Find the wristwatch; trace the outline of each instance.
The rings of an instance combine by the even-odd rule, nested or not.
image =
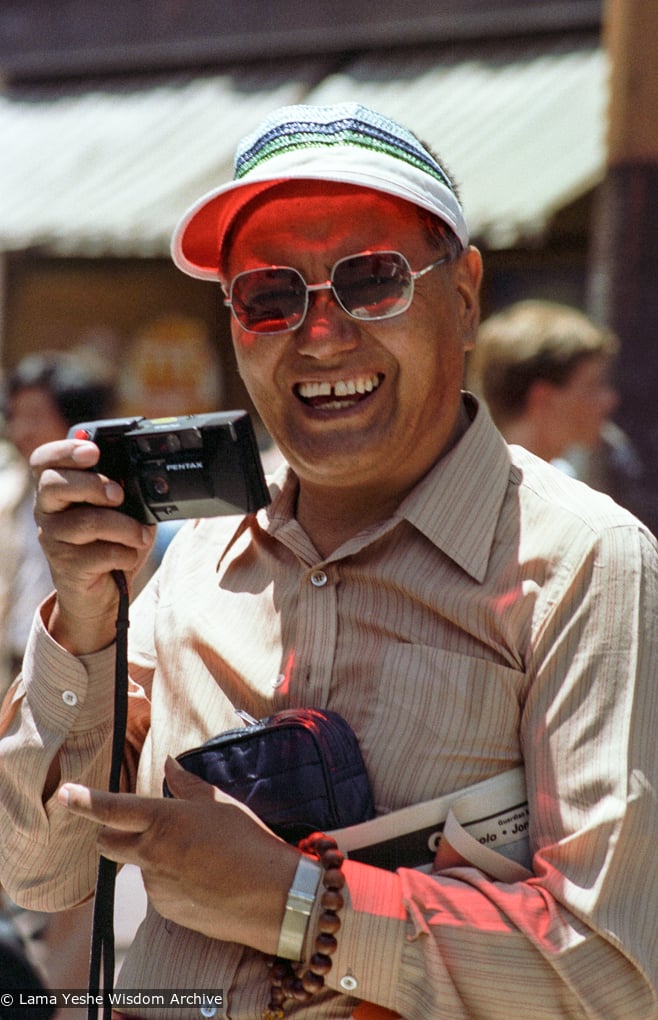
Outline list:
[[[285,959],[297,961],[301,959],[303,946],[309,919],[315,900],[322,873],[322,865],[305,855],[301,855],[297,867],[288,895],[278,943],[277,956]]]

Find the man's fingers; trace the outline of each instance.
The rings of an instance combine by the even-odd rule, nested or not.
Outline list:
[[[220,799],[215,796],[218,792],[214,786],[184,769],[174,758],[168,757],[165,762],[165,778],[170,791],[175,797],[183,799],[197,799],[213,800]]]
[[[34,471],[39,472],[56,464],[62,467],[82,469],[90,468],[96,464],[99,458],[99,448],[93,443],[89,441],[63,439],[47,443],[36,448],[30,456],[30,466]]]
[[[106,826],[100,830],[96,843],[97,848],[104,857],[119,864],[133,864],[141,868],[141,862],[139,840],[142,835],[110,828]]]
[[[139,797],[133,794],[116,794],[95,790],[74,783],[65,783],[58,792],[58,800],[73,813],[79,815],[113,829],[136,833],[144,832],[152,825],[153,801],[149,798]]]
[[[120,506],[124,499],[124,492],[119,483],[92,472],[74,472],[64,469],[49,469],[43,471],[38,491],[37,509],[45,514],[54,513],[67,508],[75,503],[84,503],[93,506],[114,508]]]
[[[165,762],[165,777],[170,791],[176,798],[197,801],[211,800],[218,804],[237,810],[248,817],[260,827],[270,832],[269,828],[265,824],[246,804],[238,801],[229,794],[184,769],[176,760],[169,756]]]
[[[76,503],[83,503],[100,507],[118,507],[124,500],[124,491],[118,483],[94,472],[72,470],[58,465],[54,467],[47,467],[41,472],[37,488],[37,511],[43,514],[52,514],[65,509]]]
[[[43,444],[35,449],[30,458],[30,465],[37,490],[37,508],[49,513],[64,509],[74,502],[83,502],[104,506],[117,506],[124,500],[123,491],[117,483],[88,470],[95,467],[99,458],[99,449],[93,442],[78,440],[65,439]]]

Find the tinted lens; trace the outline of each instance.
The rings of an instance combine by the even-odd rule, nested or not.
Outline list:
[[[285,331],[295,328],[304,317],[306,307],[307,295],[305,282],[298,272],[291,268],[264,268],[241,273],[233,280],[230,297],[233,310],[238,321],[247,330],[258,333],[273,333]]]
[[[332,277],[334,291],[344,310],[357,319],[376,319],[390,317],[401,313],[409,306],[413,293],[413,279],[409,265],[404,257],[398,252],[374,252],[346,258],[336,264]]]

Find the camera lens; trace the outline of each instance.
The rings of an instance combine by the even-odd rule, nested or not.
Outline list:
[[[154,476],[149,479],[149,486],[154,496],[160,498],[169,495],[169,485],[165,476]]]

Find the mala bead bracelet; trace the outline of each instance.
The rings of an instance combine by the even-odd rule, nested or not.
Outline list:
[[[261,1020],[285,1020],[284,1008],[287,998],[305,1003],[323,988],[325,976],[330,972],[332,964],[331,958],[337,947],[336,935],[341,923],[338,913],[344,905],[342,890],[346,881],[341,870],[344,858],[334,839],[320,833],[316,833],[299,842],[299,848],[303,853],[317,857],[321,865],[323,890],[320,902],[323,910],[318,920],[318,931],[309,963],[297,963],[278,957],[269,957],[271,991],[270,1000]]]

